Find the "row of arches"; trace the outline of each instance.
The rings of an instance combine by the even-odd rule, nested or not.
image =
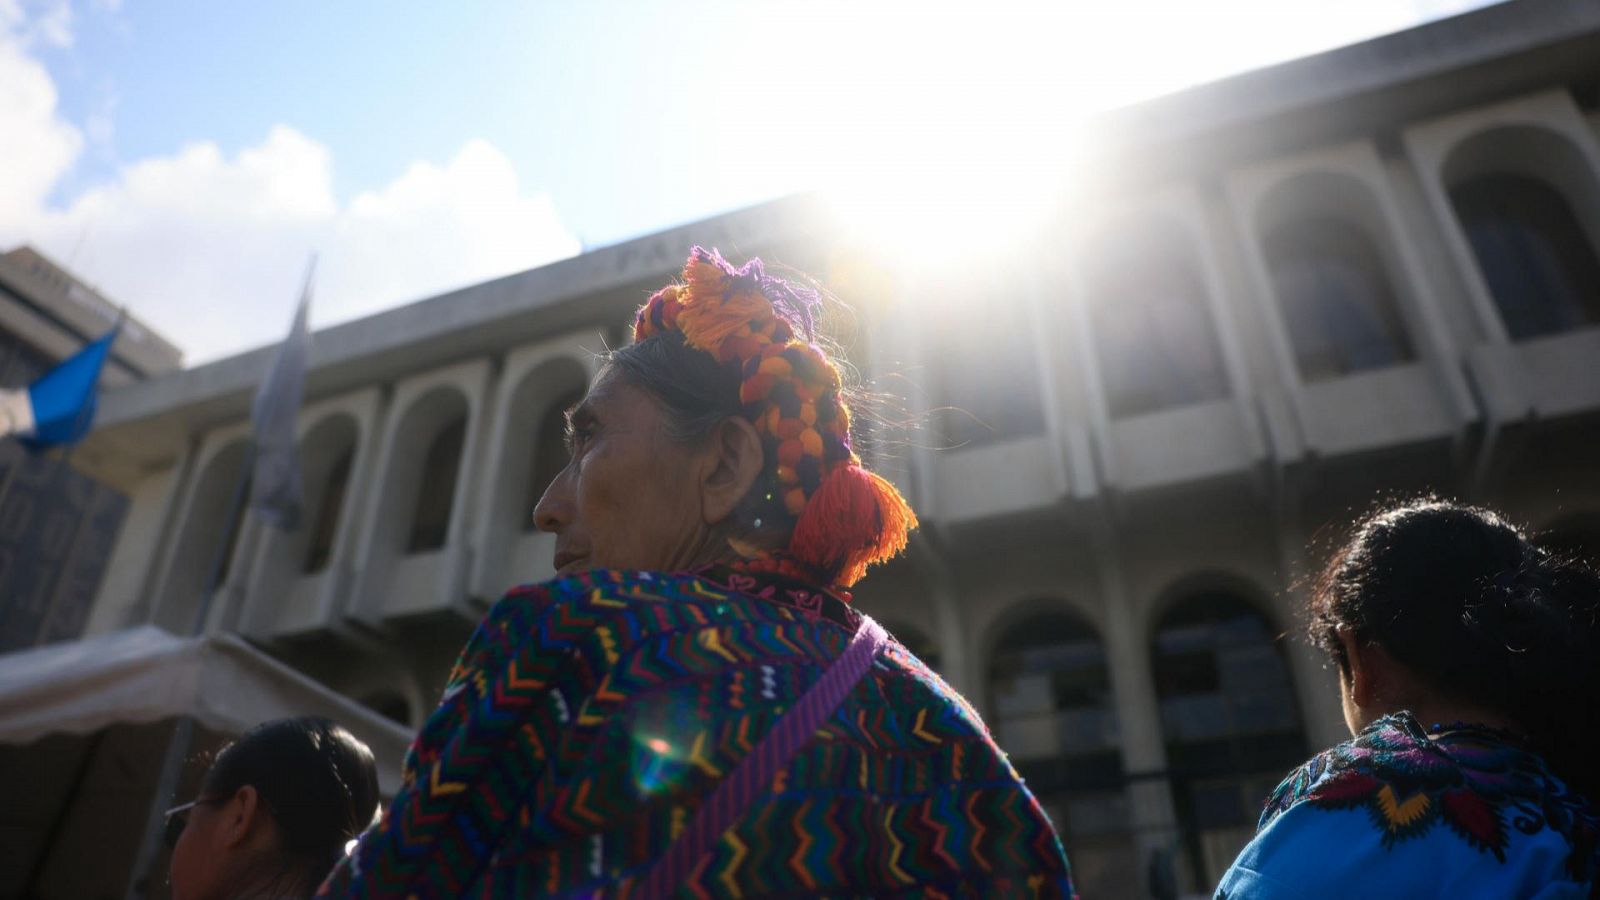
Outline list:
[[[1600,179],[1572,139],[1540,126],[1492,128],[1458,143],[1438,174],[1454,220],[1443,225],[1463,234],[1504,335],[1517,342],[1600,324]],[[1397,239],[1375,191],[1355,175],[1316,170],[1291,177],[1264,197],[1246,235],[1263,263],[1267,291],[1300,381],[1311,383],[1415,361],[1419,344],[1411,278],[1396,251]],[[1231,392],[1211,283],[1203,266],[1202,236],[1176,216],[1148,214],[1115,222],[1089,241],[1079,255],[1086,319],[1108,415],[1117,419],[1226,398]],[[1004,427],[1013,419],[1031,427],[1038,417],[1012,414],[990,425],[990,439],[1027,433]],[[985,411],[995,403],[950,394],[946,402]],[[965,331],[957,343],[972,343]]]
[[[337,405],[303,430],[300,445],[303,518],[295,530],[262,532],[260,543],[246,546],[245,507],[233,502],[235,486],[247,462],[247,442],[243,432],[204,458],[193,479],[170,561],[156,622],[186,632],[207,583],[246,583],[245,565],[259,545],[259,560],[248,574],[249,583],[264,594],[293,597],[297,584],[318,579],[344,555],[371,544],[370,568],[388,568],[383,561],[422,557],[444,550],[466,526],[461,519],[477,407],[469,399],[470,386],[446,381],[424,391],[391,412],[394,425],[382,433],[389,450],[386,464],[362,455],[363,445],[374,441],[378,423]],[[497,469],[485,473],[490,534],[494,540],[514,539],[533,531],[532,510],[550,482],[566,464],[564,411],[581,398],[588,381],[588,368],[574,359],[558,358],[525,373],[500,407],[502,453],[478,455]],[[362,535],[355,518],[363,518],[371,535]]]
[[[1092,885],[1102,872],[1112,889],[1131,871],[1143,871],[1133,830],[1129,780],[1165,777],[1173,798],[1179,834],[1174,873],[1181,881],[1198,886],[1213,884],[1253,832],[1261,801],[1284,774],[1305,759],[1308,744],[1281,635],[1259,599],[1238,588],[1210,586],[1185,593],[1160,616],[1148,636],[1145,659],[1158,710],[1167,762],[1162,773],[1127,773],[1112,682],[1114,667],[1135,662],[1112,659],[1094,624],[1061,604],[1036,605],[1001,630],[985,662],[989,726],[1048,811],[1067,845],[1079,881]],[[933,644],[917,628],[889,623],[890,630],[913,651]]]

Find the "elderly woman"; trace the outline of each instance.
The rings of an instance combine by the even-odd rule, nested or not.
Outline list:
[[[850,418],[837,368],[817,346],[811,327],[816,294],[765,275],[758,259],[736,270],[715,253],[694,248],[679,283],[654,294],[636,317],[633,345],[612,353],[588,395],[569,415],[571,460],[534,510],[536,525],[556,535],[556,580],[514,590],[491,610],[461,656],[440,704],[411,749],[402,794],[323,888],[324,895],[689,897],[801,895],[1071,896],[1069,866],[1050,823],[969,705],[851,604],[848,590],[868,567],[901,551],[916,519],[891,484],[864,469],[851,448]]]
[[[1338,666],[1346,719],[1354,738],[1319,755],[1288,777],[1269,800],[1256,836],[1221,881],[1218,898],[1600,898],[1600,810],[1589,800],[1600,785],[1600,578],[1581,564],[1552,556],[1489,510],[1425,500],[1383,511],[1367,519],[1324,572],[1310,605],[1311,637]]]

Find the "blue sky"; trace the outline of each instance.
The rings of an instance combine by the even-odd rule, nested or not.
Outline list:
[[[1218,0],[1212,3],[1136,0],[1101,5],[986,2],[519,2],[443,4],[276,0],[270,3],[0,0],[0,85],[0,154],[18,163],[0,175],[0,247],[31,242],[92,281],[203,361],[272,340],[284,327],[307,253],[321,253],[315,324],[325,325],[735,207],[805,189],[859,190],[919,172],[925,194],[953,188],[1000,168],[1043,172],[1067,157],[1072,123],[1087,113],[1480,6],[1485,0]]]

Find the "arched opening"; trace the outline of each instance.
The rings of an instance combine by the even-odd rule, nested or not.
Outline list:
[[[1492,174],[1471,179],[1452,189],[1451,198],[1488,287],[1513,340],[1533,338],[1600,323],[1600,263],[1569,203],[1552,187],[1532,178],[1509,174]]]
[[[1224,398],[1229,395],[1229,385],[1199,263],[1182,229],[1169,223],[1151,222],[1140,228],[1123,228],[1096,242],[1086,276],[1089,319],[1109,412],[1115,419]]]
[[[925,359],[938,361],[926,369],[940,447],[951,449],[1002,443],[1046,432],[1042,388],[1045,375],[1033,342],[1036,329],[1030,311],[1030,287],[1023,279],[989,271],[986,279],[942,284],[936,295],[927,299],[928,308],[939,307],[939,313],[926,316],[919,326],[925,329]]]
[[[398,692],[385,690],[371,693],[359,701],[364,706],[407,728],[412,727],[410,703]]]
[[[1411,361],[1415,355],[1400,317],[1393,288],[1379,252],[1363,230],[1336,216],[1313,216],[1291,221],[1274,228],[1263,243],[1277,301],[1282,311],[1301,375],[1308,382]]]
[[[308,543],[302,569],[305,574],[314,574],[325,570],[332,556],[335,540],[344,509],[355,452],[353,444],[337,457],[320,488],[315,515],[311,522]]]
[[[1192,888],[1203,890],[1215,883],[1252,836],[1263,802],[1285,773],[1304,760],[1306,749],[1288,666],[1269,619],[1238,593],[1229,590],[1188,591],[1160,620],[1153,635],[1152,663],[1174,799]]]
[[[175,548],[167,581],[155,619],[156,624],[176,634],[187,635],[193,628],[201,597],[208,587],[216,587],[226,582],[238,552],[249,488],[248,442],[242,438],[229,444],[208,459],[195,481],[188,510]]]
[[[1051,816],[1073,862],[1075,877],[1086,894],[1116,894],[1137,865],[1137,852],[1130,838],[1130,818],[1106,653],[1102,642],[1087,621],[1065,612],[1051,611],[1030,615],[1005,629],[991,654],[988,673],[993,731],[997,740]]]
[[[1543,128],[1519,126],[1493,129],[1466,140],[1450,154],[1442,172],[1452,206],[1508,335],[1514,340],[1525,340],[1600,324],[1600,185],[1585,156],[1563,135]]]
[[[585,392],[580,388],[559,397],[547,406],[540,418],[533,436],[527,488],[523,508],[522,531],[537,531],[532,513],[548,487],[567,464],[568,452],[566,445],[566,412],[582,401]]]
[[[441,549],[447,541],[466,433],[467,417],[462,413],[446,423],[435,435],[423,459],[405,552],[412,555]]]

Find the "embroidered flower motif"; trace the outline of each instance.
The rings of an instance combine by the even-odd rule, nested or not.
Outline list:
[[[1258,827],[1263,828],[1293,806],[1303,803],[1330,810],[1365,808],[1387,847],[1424,834],[1441,822],[1471,846],[1503,862],[1514,831],[1530,835],[1549,828],[1564,838],[1571,850],[1567,868],[1572,878],[1585,881],[1600,871],[1600,812],[1552,775],[1541,758],[1491,730],[1465,727],[1431,737],[1409,713],[1380,718],[1354,739],[1318,755],[1287,778],[1269,800]]]

